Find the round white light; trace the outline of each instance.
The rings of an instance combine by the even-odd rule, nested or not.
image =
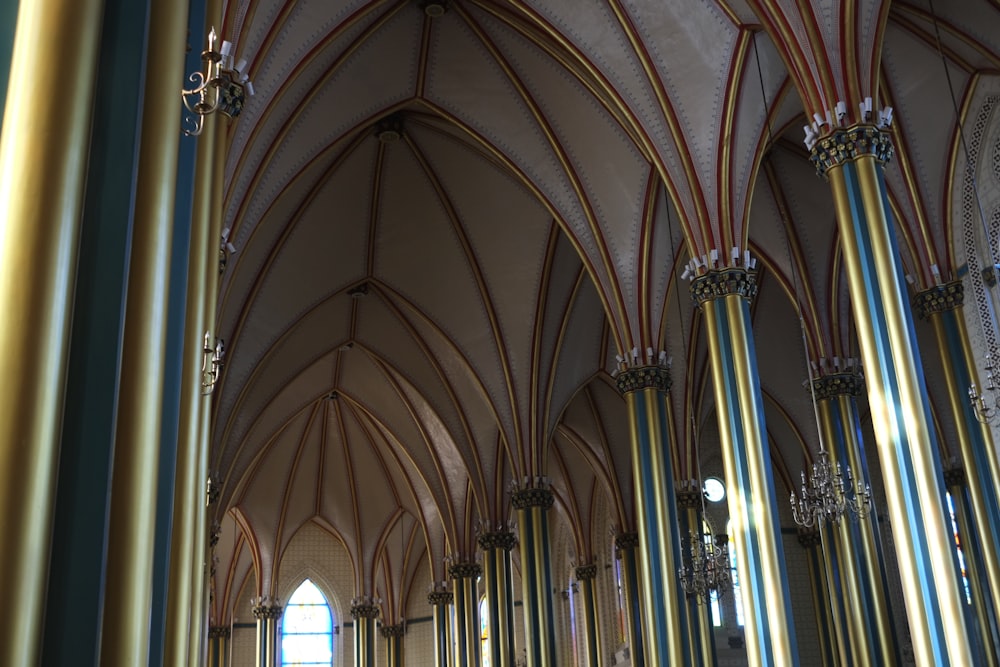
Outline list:
[[[703,489],[707,500],[711,502],[720,502],[725,498],[726,490],[725,485],[722,480],[716,477],[707,477],[704,482]]]

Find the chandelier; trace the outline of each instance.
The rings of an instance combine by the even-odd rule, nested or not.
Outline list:
[[[219,50],[214,49],[217,37],[214,26],[209,33],[207,49],[202,52],[201,57],[205,70],[193,72],[188,78],[194,85],[193,89],[182,89],[182,98],[185,108],[195,116],[185,119],[192,127],[183,129],[187,136],[196,136],[202,133],[205,116],[220,111],[231,118],[236,118],[243,109],[246,97],[254,94],[253,85],[245,71],[247,63],[243,58],[233,66],[232,54],[233,46],[230,42],[223,40]]]
[[[840,463],[831,463],[827,449],[821,448],[818,460],[812,464],[808,479],[805,471],[801,472],[801,494],[791,493],[790,499],[793,517],[797,524],[804,527],[822,527],[827,521],[836,525],[847,512],[859,519],[867,518],[871,505],[871,494],[870,485],[860,479],[854,481],[850,468],[842,469]]]
[[[694,598],[698,604],[706,604],[712,599],[719,599],[731,586],[731,578],[730,561],[727,543],[728,538],[724,533],[714,536],[709,522],[704,518],[705,531],[700,535],[695,531],[690,532],[690,553],[688,563],[678,569],[678,577],[682,588],[687,596]]]

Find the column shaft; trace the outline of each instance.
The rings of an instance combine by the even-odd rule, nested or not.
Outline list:
[[[483,570],[477,563],[458,563],[450,566],[449,575],[454,581],[455,641],[455,657],[456,665],[478,665],[481,658],[481,650],[479,616],[479,598],[477,592],[477,581]]]
[[[282,606],[267,602],[253,606],[252,612],[257,621],[256,667],[276,667],[280,666],[279,645],[279,623],[283,610]]]
[[[836,132],[820,141],[813,150],[814,161],[826,172],[832,187],[862,359],[867,373],[868,396],[882,469],[911,636],[919,664],[941,666],[974,664],[957,582],[955,556],[947,546],[951,535],[945,518],[939,449],[932,423],[919,352],[916,343],[881,166],[891,149],[887,136],[874,127],[862,126]]]
[[[597,594],[596,588],[597,564],[592,564],[576,568],[576,576],[580,586],[580,592],[583,604],[582,614],[584,623],[585,637],[584,654],[585,652],[588,667],[603,667],[603,656],[601,652],[600,627],[598,615]]]
[[[354,667],[376,667],[376,650],[375,643],[376,633],[375,622],[379,615],[381,609],[375,604],[359,604],[351,607],[351,614],[354,621],[355,638],[354,643]]]
[[[772,466],[764,421],[763,405],[748,304],[757,291],[755,275],[744,270],[735,268],[708,272],[694,281],[690,289],[701,304],[705,317],[723,456],[732,534],[742,589],[749,661],[751,665],[796,665],[798,659],[780,530]]]
[[[450,667],[452,663],[450,653],[451,644],[449,614],[449,607],[453,600],[453,593],[438,588],[428,595],[428,602],[432,607],[434,639],[434,660],[433,667]]]
[[[39,663],[47,570],[49,561],[60,426],[64,401],[73,293],[78,254],[79,226],[87,171],[94,89],[98,59],[103,1],[38,0],[20,3],[10,67],[0,145],[0,313],[0,375],[5,379],[0,395],[0,544],[0,567],[9,583],[8,593],[17,605],[17,612],[0,625],[0,664],[23,665]],[[59,104],[38,102],[52,97],[52,91],[59,91]]]
[[[686,611],[688,618],[689,643],[692,651],[691,666],[713,667],[716,663],[716,658],[713,625],[707,600],[702,600],[700,605],[697,595],[686,595]],[[681,491],[676,495],[680,521],[681,534],[689,536],[691,540],[702,539],[702,516],[700,511],[702,495],[700,491]]]
[[[208,659],[207,663],[208,667],[227,667],[228,663],[229,647],[229,642],[231,631],[228,626],[222,626],[220,627],[212,627],[209,631],[209,646]]]
[[[625,611],[624,628],[629,648],[632,665],[636,667],[645,667],[643,629],[640,601],[641,599],[639,584],[640,571],[637,552],[639,545],[639,538],[637,533],[620,533],[615,539],[616,555],[620,561],[621,575]]]
[[[915,295],[914,306],[919,316],[930,320],[933,325],[944,373],[950,408],[956,423],[957,444],[966,482],[965,489],[972,507],[968,538],[974,538],[981,548],[967,553],[971,556],[1000,553],[1000,462],[989,425],[980,421],[967,394],[976,376],[975,363],[962,310],[964,299],[964,290],[962,282],[953,282],[930,289]],[[996,625],[1000,592],[1000,564],[995,557],[980,558],[976,585],[980,592],[980,603],[989,631],[983,635],[984,648],[993,665],[1000,661],[1000,634]]]
[[[843,664],[836,646],[837,641],[832,614],[832,597],[826,580],[824,559],[821,544],[822,540],[818,530],[799,531],[798,538],[806,552],[813,600],[821,651],[821,664],[839,667]]]
[[[504,531],[481,534],[477,540],[479,546],[483,551],[483,577],[488,610],[488,628],[490,661],[491,667],[513,667],[514,654],[513,577],[510,553],[516,542],[514,534]]]
[[[385,663],[386,667],[403,667],[403,638],[405,634],[405,625],[401,624],[381,627],[381,633],[386,642],[386,659]]]
[[[547,513],[554,502],[553,494],[546,488],[531,487],[519,490],[514,493],[512,501],[518,516],[519,540],[520,547],[525,639],[528,667],[556,667],[556,650],[552,585],[547,518]]]
[[[625,398],[628,409],[638,532],[641,546],[640,579],[644,625],[645,661],[649,665],[670,664],[688,664],[691,650],[688,641],[687,620],[677,574],[681,558],[670,443],[670,421],[668,412],[669,370],[658,365],[623,370],[617,377],[618,388]]]

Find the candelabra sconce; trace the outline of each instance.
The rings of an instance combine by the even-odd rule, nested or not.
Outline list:
[[[854,480],[850,468],[843,469],[839,463],[835,464],[830,462],[828,452],[824,449],[819,452],[819,459],[813,463],[808,478],[805,471],[801,472],[801,495],[791,494],[790,501],[794,520],[799,525],[805,527],[820,527],[828,521],[836,525],[847,512],[859,520],[867,517],[871,508],[871,486],[862,479]]]
[[[974,383],[969,386],[968,391],[969,400],[977,420],[981,423],[987,424],[995,421],[998,414],[998,407],[1000,407],[1000,395],[996,394],[997,387],[995,382],[994,373],[996,367],[991,355],[987,353],[985,361],[986,385],[983,390],[993,396],[992,401],[987,401],[986,396]]]
[[[690,554],[688,563],[678,569],[678,577],[682,588],[687,596],[695,599],[698,604],[707,604],[715,593],[716,599],[722,596],[731,586],[731,575],[728,548],[728,537],[724,534],[715,535],[715,539],[704,540],[705,536],[693,530],[690,534]],[[708,536],[712,535],[710,523]]]
[[[210,395],[213,391],[218,380],[224,363],[225,349],[224,340],[216,338],[214,348],[211,343],[211,336],[209,332],[206,332],[204,337],[203,350],[203,360],[202,367],[203,381],[202,383],[203,395]]]
[[[231,118],[238,117],[244,106],[246,98],[254,94],[253,85],[245,71],[247,63],[244,59],[233,65],[233,46],[230,42],[223,40],[219,49],[214,48],[217,37],[214,26],[209,33],[207,48],[201,54],[204,71],[193,72],[188,78],[194,85],[191,89],[182,89],[182,99],[186,109],[194,116],[185,118],[190,127],[183,130],[187,136],[198,136],[203,130],[205,117],[219,111]]]

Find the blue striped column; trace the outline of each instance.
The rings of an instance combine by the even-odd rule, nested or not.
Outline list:
[[[351,606],[350,612],[354,623],[354,667],[376,667],[375,647],[376,632],[375,623],[380,614],[380,607],[375,604],[365,602]],[[257,667],[277,667],[274,663],[263,664],[259,663]]]
[[[449,607],[453,602],[453,593],[442,589],[435,589],[428,594],[428,602],[432,607],[432,612],[434,639],[434,658],[433,667],[449,667],[452,663],[450,659],[450,648],[451,644],[450,637]]]
[[[454,581],[455,665],[478,665],[481,659],[481,647],[479,617],[479,598],[477,592],[478,580],[483,570],[477,563],[457,563],[449,566],[449,575]]]
[[[231,635],[231,628],[228,626],[214,626],[209,629],[208,636],[209,640],[208,663],[208,667],[229,667],[229,643]]]
[[[830,589],[827,585],[821,535],[818,529],[800,529],[798,533],[798,541],[806,552],[818,632],[821,657],[821,664],[833,667],[842,667],[844,664],[836,647],[836,636],[833,621]]]
[[[713,667],[716,663],[714,633],[708,600],[699,600],[698,595],[686,595],[686,610],[688,617],[689,642],[692,649],[690,664],[694,667]],[[703,516],[701,512],[703,497],[700,480],[693,485],[682,488],[677,494],[677,505],[679,514],[681,534],[691,540],[703,540]]]
[[[750,302],[757,292],[755,273],[736,267],[706,272],[692,282],[691,291],[705,318],[724,465],[728,489],[727,498],[741,584],[749,663],[755,666],[798,665],[798,658],[780,529],[777,503],[750,317]]]
[[[956,423],[958,452],[965,475],[964,489],[972,508],[968,539],[977,543],[980,549],[966,550],[967,559],[979,559],[976,586],[981,599],[979,603],[990,631],[984,633],[984,647],[995,665],[1000,649],[996,620],[1000,598],[1000,563],[994,555],[1000,552],[1000,463],[989,425],[980,422],[967,394],[970,386],[975,383],[975,363],[962,310],[964,303],[964,287],[960,280],[932,287],[915,295],[912,304],[919,318],[929,320],[934,327],[939,355],[943,366],[950,407]]]
[[[600,627],[597,608],[597,598],[595,582],[598,568],[596,564],[589,564],[575,568],[575,574],[580,586],[583,605],[583,616],[585,633],[584,652],[587,657],[586,663],[587,667],[603,667],[603,658],[600,648]]]
[[[846,634],[854,664],[896,665],[901,661],[891,614],[880,539],[873,523],[875,517],[858,520],[846,515],[840,522],[825,527],[826,542],[823,556],[837,563],[840,587],[834,590],[842,600]],[[856,399],[863,391],[864,384],[859,372],[840,372],[813,379],[813,389],[817,402],[820,425],[832,462],[851,472],[853,483],[869,483],[870,479],[864,450]]]
[[[554,503],[553,493],[546,487],[529,487],[516,490],[512,496],[512,504],[517,513],[521,562],[525,643],[526,654],[528,667],[556,667],[556,649],[551,570],[547,521],[547,513]]]
[[[616,379],[618,389],[625,399],[628,408],[637,522],[640,545],[639,557],[645,663],[649,665],[674,664],[690,664],[691,649],[688,639],[688,621],[678,577],[678,571],[682,563],[670,444],[670,423],[667,404],[671,380],[669,369],[662,366],[643,366],[623,370]]]
[[[256,667],[277,667],[281,662],[279,654],[279,621],[283,612],[282,605],[266,602],[252,606],[252,613],[257,622]],[[352,615],[354,614],[354,608],[351,609]]]
[[[614,540],[616,556],[620,562],[621,584],[624,599],[625,615],[624,624],[631,660],[632,667],[645,667],[642,614],[640,606],[639,569],[638,559],[639,535],[633,532],[619,533]]]
[[[505,530],[481,534],[476,541],[483,552],[483,578],[485,585],[485,595],[489,611],[488,618],[489,655],[491,667],[513,667],[514,653],[513,577],[510,553],[517,543],[514,534]]]
[[[385,663],[387,667],[403,667],[403,638],[405,634],[405,625],[401,623],[396,625],[384,626],[381,629],[381,633],[386,642],[386,659]]]
[[[965,667],[974,663],[958,582],[956,557],[951,546],[952,535],[945,512],[940,455],[919,354],[882,169],[892,150],[888,135],[874,126],[853,126],[824,137],[812,149],[812,161],[831,184],[843,250],[877,447],[882,470],[914,654],[921,665]]]

